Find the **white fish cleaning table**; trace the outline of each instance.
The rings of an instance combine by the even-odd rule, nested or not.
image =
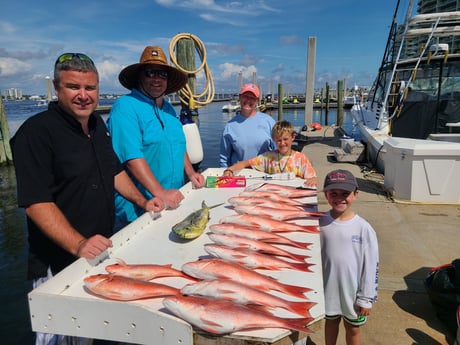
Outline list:
[[[108,300],[94,296],[85,290],[83,280],[87,276],[106,272],[105,267],[121,259],[130,264],[171,264],[179,270],[184,263],[210,256],[204,251],[204,244],[212,242],[207,235],[208,229],[198,238],[188,241],[179,241],[170,228],[192,212],[200,208],[203,199],[209,207],[223,202],[225,204],[210,210],[210,220],[208,226],[218,222],[223,217],[236,214],[227,201],[231,197],[241,192],[243,188],[211,188],[193,189],[189,182],[181,190],[185,198],[177,209],[163,211],[160,217],[154,220],[148,212],[112,236],[113,247],[94,260],[79,259],[52,278],[29,293],[29,304],[32,330],[42,332],[111,340],[130,343],[164,345],[176,344],[189,345],[227,344],[233,340],[240,344],[250,344],[254,342],[281,344],[290,344],[297,339],[305,338],[306,334],[275,328],[236,332],[230,335],[214,337],[193,329],[191,325],[168,312],[162,305],[162,298],[140,300],[127,302]],[[279,247],[292,252],[312,256],[306,261],[313,264],[310,268],[312,272],[289,270],[276,271],[256,270],[278,279],[281,283],[308,287],[313,290],[305,295],[311,301],[317,303],[310,311],[315,323],[324,317],[324,299],[322,278],[319,234],[301,233],[282,233],[293,240],[312,243],[308,250],[279,245]],[[186,278],[157,278],[155,282],[167,284],[179,288],[192,282]],[[246,186],[265,181],[257,178],[266,175],[250,169],[244,169],[240,174],[248,177]],[[297,178],[293,180],[274,180],[266,182],[299,187],[303,184],[303,180]],[[218,176],[222,174],[223,169],[206,169],[204,176]],[[295,222],[306,225],[318,225],[317,219],[303,219]],[[296,317],[288,312],[280,309],[275,311],[275,315],[283,317]],[[288,300],[298,301],[297,297],[290,297],[281,293],[271,292]],[[310,197],[303,200],[308,203],[317,203],[317,197]]]

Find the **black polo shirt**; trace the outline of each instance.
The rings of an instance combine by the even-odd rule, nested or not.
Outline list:
[[[100,116],[92,115],[89,120],[89,138],[83,131],[79,122],[59,108],[56,102],[49,104],[49,109],[26,120],[11,140],[17,180],[18,206],[23,207],[40,202],[54,202],[64,214],[70,223],[85,237],[100,234],[111,237],[114,218],[114,176],[121,171],[122,167],[112,148],[111,140],[104,122]],[[31,219],[28,219],[30,260],[29,261],[29,278],[46,277],[46,269],[50,265],[54,274],[73,262],[76,258],[58,246],[44,235]]]

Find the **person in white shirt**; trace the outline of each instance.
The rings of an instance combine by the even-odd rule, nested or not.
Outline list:
[[[320,220],[321,251],[325,302],[325,345],[335,345],[337,341],[341,319],[343,318],[347,345],[361,345],[360,326],[365,324],[373,304],[377,299],[379,256],[377,237],[373,227],[364,219],[358,215],[351,209],[351,205],[358,198],[358,184],[352,173],[346,170],[335,170],[326,175],[323,190],[324,194],[331,208]]]

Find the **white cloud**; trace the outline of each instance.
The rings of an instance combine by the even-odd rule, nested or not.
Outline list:
[[[97,63],[97,67],[101,81],[107,81],[118,80],[118,75],[122,68],[123,67],[118,64],[108,60],[106,60],[101,63]]]
[[[31,65],[27,63],[14,58],[2,57],[0,57],[0,76],[5,77],[13,76],[13,75],[21,73],[30,71],[33,67]]]
[[[227,81],[239,76],[240,71],[244,82],[248,82],[253,80],[254,73],[257,73],[257,68],[253,65],[249,66],[245,66],[237,65],[229,63],[226,63],[219,65],[219,69],[223,70],[220,76],[220,80]]]
[[[3,32],[3,34],[11,33],[16,32],[16,27],[10,23],[8,22],[0,21],[0,32]]]

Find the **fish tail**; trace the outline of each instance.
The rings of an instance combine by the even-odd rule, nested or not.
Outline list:
[[[307,318],[311,318],[311,315],[309,311],[316,303],[314,302],[290,302],[286,304],[285,309],[292,312],[296,314]]]
[[[287,324],[289,329],[294,330],[301,332],[308,333],[313,334],[311,333],[315,333],[307,327],[308,323],[310,323],[314,319],[310,317],[305,317],[307,318],[287,318],[283,319],[285,320]]]
[[[297,254],[291,253],[289,253],[289,257],[294,260],[295,260],[303,264],[306,261],[304,260],[310,258],[310,256],[306,255]]]
[[[302,232],[312,233],[317,234],[315,233],[319,233],[319,227],[317,226],[303,226],[302,228]]]
[[[312,289],[298,286],[284,284],[279,290],[282,292],[292,296],[304,299],[306,298],[305,293],[312,291]]]
[[[290,263],[290,266],[295,269],[298,270],[306,272],[312,272],[309,267],[313,265],[305,262],[301,263]]]
[[[301,242],[288,239],[287,240],[286,242],[283,241],[282,243],[273,241],[273,243],[277,244],[290,245],[290,246],[302,249],[308,249],[308,247],[312,244],[308,242]],[[269,242],[271,241],[266,241]]]

